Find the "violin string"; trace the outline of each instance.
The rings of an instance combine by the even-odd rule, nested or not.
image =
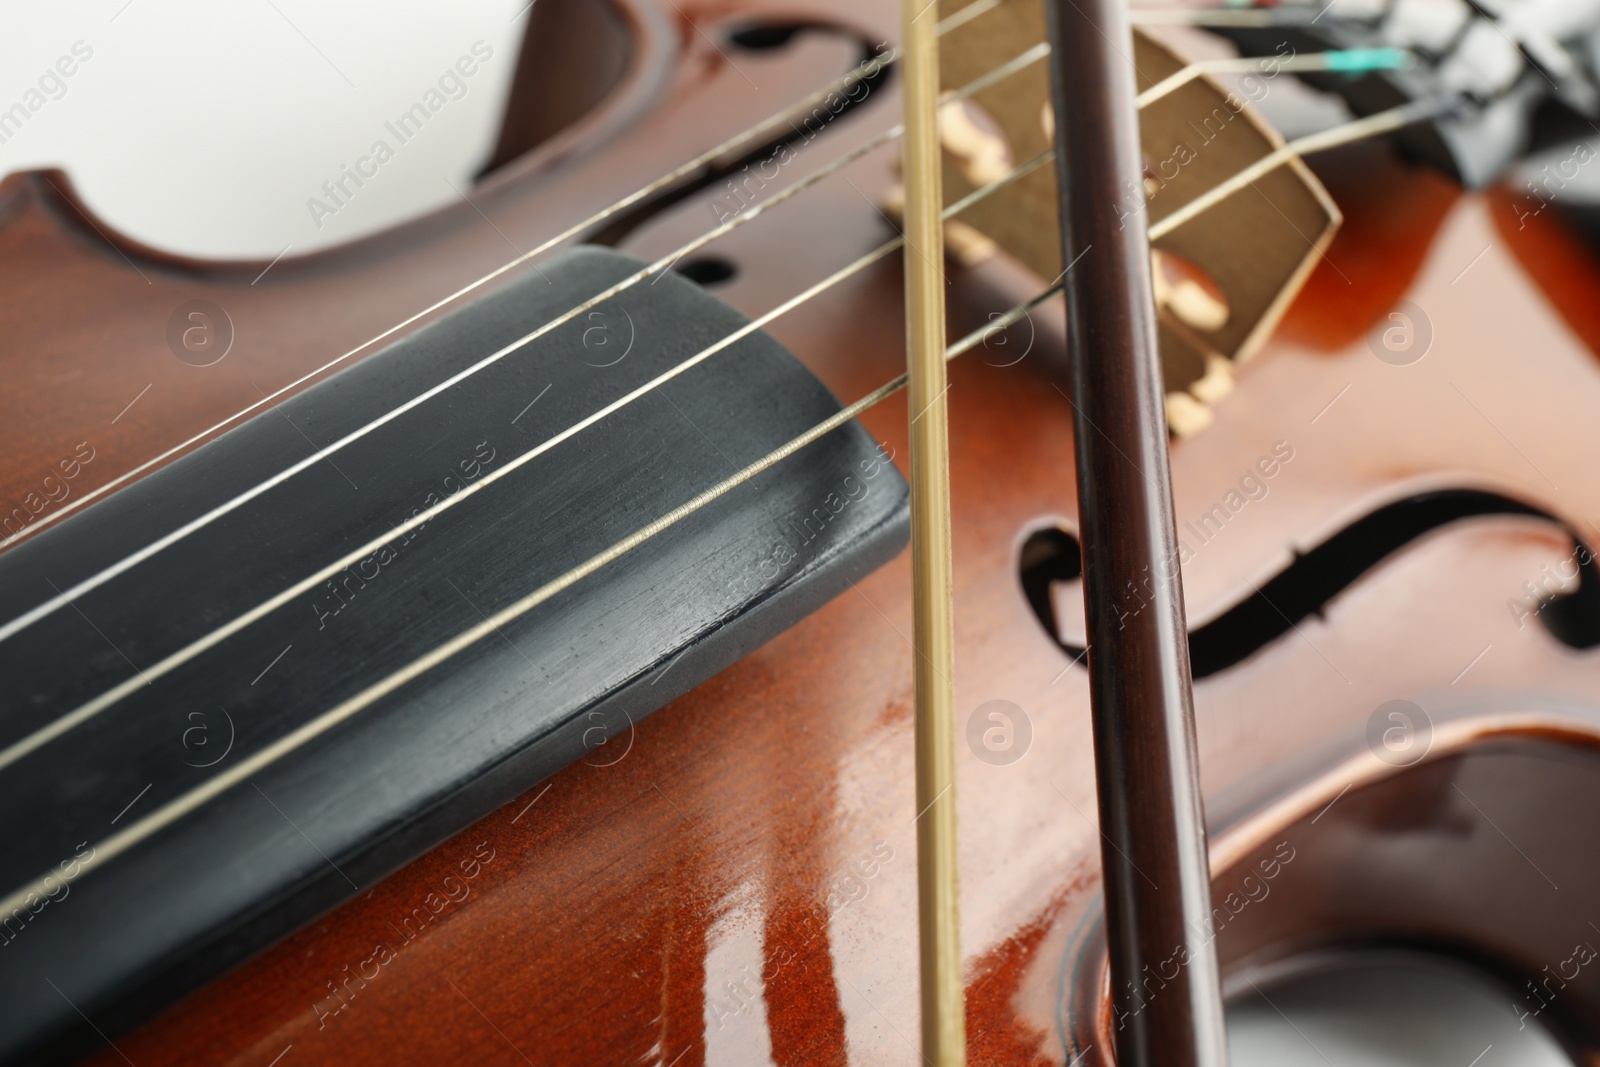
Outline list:
[[[211,437],[246,416],[269,405],[377,343],[460,300],[498,278],[590,230],[701,169],[765,141],[785,128],[792,129],[794,120],[806,118],[831,95],[844,93],[897,62],[897,51],[891,48],[860,63],[855,69],[776,114],[763,119],[592,214],[486,274],[465,285],[280,388],[61,507],[14,534],[0,539],[0,551],[22,538],[28,538],[83,506]],[[979,0],[937,24],[936,33],[941,36],[1006,2],[1002,0]]]
[[[25,903],[29,894],[44,895],[48,880],[71,883],[312,740],[466,648],[498,630],[790,456],[842,426],[906,386],[908,377],[904,372],[671,511],[380,680],[197,787],[186,792],[91,848],[91,857],[70,874],[54,870],[0,899],[0,914],[6,914]],[[1062,290],[1059,280],[1029,301],[1015,307],[946,348],[945,360],[952,360],[1024,318]]]
[[[1403,69],[1414,62],[1414,56],[1409,50],[1393,48],[1334,50],[1289,56],[1233,57],[1193,62],[1138,95],[1136,104],[1141,109],[1168,95],[1198,77],[1205,74],[1253,73],[1273,75],[1279,72],[1300,72],[1327,71],[1351,74]]]
[[[905,238],[896,236],[721,339],[516,457],[510,462],[368,541],[312,574],[169,655],[51,722],[0,750],[0,770],[97,715],[349,567],[428,522],[630,404],[900,248]],[[947,220],[1048,163],[1052,153],[1043,153],[944,209]]]
[[[243,505],[443,391],[584,312],[647,276],[741,225],[899,135],[902,126],[898,124],[828,166],[707,233],[608,290],[422,394],[229,501],[0,626],[0,641],[8,638]],[[892,49],[775,117],[751,128],[504,265],[305,376],[276,391],[207,430],[89,493],[25,530],[0,541],[0,549],[21,537],[29,536],[78,507],[201,440],[248,413],[271,402],[369,346],[550,249],[715,158],[734,150],[838,89],[870,76],[895,60]],[[1049,43],[1040,43],[958,90],[944,95],[940,106],[972,96],[1049,55]],[[941,35],[1002,4],[1006,0],[980,0],[937,25]]]
[[[0,626],[0,642],[11,637],[209,525],[332,456],[417,407],[635,285],[709,243],[758,218],[901,135],[904,123],[888,128],[766,199],[753,205],[572,308],[399,405],[174,530],[127,555]],[[992,73],[946,95],[940,106],[962,100],[992,83]],[[1043,57],[1036,47],[998,68],[1008,74]]]
[[[220,421],[44,517],[22,531],[0,540],[0,549],[37,532],[89,502],[214,435],[239,420],[317,378],[362,351],[450,305],[496,279],[602,223],[691,174],[758,141],[798,117],[803,117],[830,94],[843,92],[895,62],[893,49],[862,63],[856,69],[776,115],[764,119],[594,213],[520,255]]]
[[[1006,0],[976,0],[944,19],[936,25],[935,32],[937,36],[942,36],[1002,5]]]
[[[1235,27],[1277,27],[1310,25],[1316,22],[1326,7],[1320,9],[1307,5],[1266,8],[1129,8],[1129,20],[1132,25],[1177,25]]]
[[[522,606],[522,611],[530,610],[535,606],[579,580],[583,577],[642,543],[668,527],[676,523],[723,494],[776,463],[788,455],[821,436],[829,430],[837,427],[883,399],[904,387],[905,379],[903,375],[870,394],[843,410],[831,419],[777,450],[755,464],[703,494],[641,530],[634,535],[612,547],[589,561],[585,564],[548,584],[525,599],[512,607]],[[1398,120],[1400,116],[1395,115],[1386,117],[1387,113],[1383,115],[1375,116],[1371,119],[1383,121],[1368,124],[1366,129],[1355,129],[1362,126],[1363,120],[1353,123],[1334,131],[1302,139],[1287,146],[1273,155],[1284,154],[1285,159],[1289,157],[1288,153],[1292,150],[1312,151],[1357,139],[1362,136],[1370,136],[1406,124]],[[1061,290],[1058,282],[1027,304],[1019,306],[996,321],[969,335],[960,342],[950,347],[947,358],[953,358],[957,355],[968,350],[997,331],[1020,320],[1020,318]],[[158,825],[151,825],[140,835],[140,839],[157,830],[161,827],[202,803],[228,786],[224,785],[213,791],[211,782],[190,794],[187,794],[140,823],[133,825],[125,834],[120,834],[103,844],[108,847],[132,832],[147,824],[150,820],[161,816],[176,804],[186,804],[182,811],[176,811]],[[831,280],[813,287],[803,299],[807,299],[816,292],[860,269],[867,264],[863,263],[859,266],[853,264],[845,268],[835,276],[830,276]],[[861,258],[875,261],[893,250],[902,239],[897,239]],[[1206,195],[1214,202],[1221,199],[1230,192],[1243,185],[1250,179],[1241,174],[1230,180],[1231,188],[1219,196]],[[950,213],[973,202],[982,195],[992,191],[991,187],[986,187],[955,205],[951,206]],[[0,904],[0,913],[16,904],[25,897],[29,889],[25,889],[19,891],[6,901]],[[1018,57],[1011,63],[1025,65],[1021,62],[1025,59],[1032,61],[1048,53],[1048,45],[1042,50],[1037,48],[1029,51],[1036,54],[1027,54]],[[1024,165],[1029,170],[1050,161],[1049,152]],[[1172,223],[1164,228],[1161,232],[1168,232],[1177,225],[1198,213],[1198,209],[1184,218]],[[463,644],[435,660],[430,661],[429,666],[446,658],[461,647],[466,647]],[[5,760],[4,756],[11,754],[9,748],[5,754],[0,754],[0,766],[15,760],[15,756]],[[993,185],[997,186],[1020,176],[1016,171],[1013,174]],[[793,300],[782,306],[784,311],[804,301],[798,300]],[[136,842],[129,840],[119,845],[115,851],[119,852]],[[995,3],[988,4],[985,10],[991,10],[1003,0],[996,0]],[[384,689],[385,694],[404,682],[397,681],[388,689]],[[375,693],[368,702],[379,699],[384,693]],[[282,741],[289,740],[298,736],[301,731],[297,731]],[[959,99],[966,93],[960,94],[951,94],[950,99]],[[391,539],[387,537],[374,544],[379,546]],[[428,518],[445,508],[441,507],[428,514]],[[490,621],[497,626],[501,620],[498,615],[495,620]],[[1419,115],[1406,121],[1415,121],[1425,116]],[[454,502],[466,494],[464,493],[450,499]],[[205,796],[201,796],[195,799],[195,794],[205,791]],[[310,738],[307,737],[295,743],[294,747]],[[979,86],[972,86],[969,91],[974,92],[978,90]],[[1398,108],[1395,112],[1407,111],[1409,108]],[[397,533],[402,533],[411,527],[401,528]],[[728,346],[719,342],[719,350]],[[347,714],[352,714],[360,708],[353,708]],[[322,720],[318,719],[307,726],[314,725]],[[263,751],[275,751],[278,746],[276,745],[271,749]],[[337,566],[328,573],[337,572]],[[423,666],[417,673],[429,668]],[[253,773],[256,768],[252,766],[249,773]],[[370,554],[370,552],[363,550],[362,555]],[[760,207],[771,206],[764,202]],[[1277,165],[1283,161],[1279,160],[1272,165]],[[347,701],[345,705],[339,706],[342,708],[351,703]],[[772,321],[769,317],[763,321]],[[238,632],[235,628],[229,632]],[[346,565],[353,560],[346,560]],[[283,753],[290,750],[284,748]],[[1265,170],[1271,170],[1270,165]],[[137,689],[136,683],[132,689]],[[885,136],[884,141],[890,139]],[[437,651],[429,656],[436,655]],[[362,558],[357,556],[352,559]],[[314,579],[311,584],[316,584]],[[504,471],[496,473],[508,473]],[[273,756],[273,760],[279,757]],[[1022,171],[1024,167],[1017,170]],[[1261,173],[1267,172],[1263,169]]]
[[[1290,141],[1207,191],[1171,214],[1149,225],[1149,241],[1154,242],[1288,161],[1334,147],[1368,138],[1437,116],[1454,105],[1449,97],[1417,101],[1345,123],[1331,129]]]
[[[667,372],[537,446],[489,476],[406,521],[156,663],[0,751],[0,770],[105,710],[143,686],[181,666],[291,600],[461,502],[473,494],[725,348],[900,247],[898,237],[866,255]],[[1356,123],[1294,142],[1263,160],[1267,172],[1296,150],[1309,151],[1389,128],[1384,120],[1356,129]],[[1159,238],[1234,190],[1224,183],[1183,210],[1152,226],[1152,239]],[[1048,152],[1022,165],[1004,178],[947,207],[947,219],[1010,182],[1049,162]],[[1048,44],[1032,48],[960,91],[968,96],[995,82],[999,71],[1014,72],[1048,54]],[[1253,169],[1229,181],[1237,188],[1258,176]]]

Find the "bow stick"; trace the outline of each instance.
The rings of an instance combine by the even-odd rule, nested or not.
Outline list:
[[[1106,921],[1118,1063],[1128,1067],[1223,1067],[1227,1062],[1215,944],[1204,936],[1210,909],[1210,886],[1194,727],[1191,675],[1179,569],[1143,187],[1131,37],[1121,0],[1048,0],[1048,16],[1063,263],[1068,265],[1065,282],[1091,697]],[[1147,969],[1176,959],[1179,971],[1152,994],[1143,985]]]

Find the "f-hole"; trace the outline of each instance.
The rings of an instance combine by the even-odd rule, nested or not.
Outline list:
[[[1040,526],[1030,532],[1023,542],[1018,559],[1019,576],[1024,595],[1034,614],[1051,640],[1060,645],[1059,631],[1051,596],[1051,584],[1079,579],[1082,574],[1082,557],[1081,546],[1077,538],[1059,525]]]
[[[1202,679],[1236,666],[1261,649],[1287,635],[1301,620],[1320,615],[1330,602],[1393,554],[1435,529],[1487,516],[1521,516],[1546,521],[1569,535],[1573,548],[1564,563],[1573,573],[1558,576],[1575,582],[1574,588],[1553,593],[1544,581],[1524,596],[1526,610],[1560,643],[1579,652],[1600,647],[1600,555],[1574,528],[1540,507],[1499,494],[1475,489],[1445,489],[1397,500],[1360,518],[1311,549],[1297,554],[1292,563],[1218,616],[1192,630],[1188,634],[1193,678]],[[1043,526],[1028,535],[1020,552],[1019,569],[1024,594],[1045,632],[1070,656],[1082,655],[1084,648],[1062,641],[1050,594],[1051,583],[1079,579],[1081,564],[1077,539],[1060,528]]]
[[[749,51],[765,51],[786,47],[799,32],[807,27],[803,23],[763,23],[745,26],[730,32],[728,36],[729,43],[739,48]]]
[[[704,287],[709,288],[728,283],[737,277],[738,269],[732,262],[724,258],[715,256],[704,256],[680,264],[675,268],[676,272]]]
[[[618,216],[582,239],[588,243],[619,246],[633,231],[657,215],[699,192],[772,158],[781,147],[788,146],[797,154],[814,138],[863,105],[880,99],[883,89],[890,84],[894,67],[888,64],[858,82],[849,94],[839,94],[832,106],[819,105],[810,116],[766,142],[736,158],[712,162],[666,190]],[[858,58],[850,70],[880,54],[876,43],[854,30],[834,24],[803,21],[762,21],[740,25],[725,35],[724,42],[736,50],[767,52],[791,46],[801,35],[813,33],[842,37],[857,44]]]

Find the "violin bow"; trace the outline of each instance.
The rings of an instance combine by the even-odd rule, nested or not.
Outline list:
[[[1227,1060],[1215,942],[1204,936],[1210,912],[1210,882],[1195,733],[1191,673],[1179,567],[1143,184],[1130,27],[1121,0],[1046,0],[1066,307],[1074,431],[1105,912],[1117,1059],[1125,1067],[1224,1067]],[[1141,990],[1148,968],[1157,968],[1162,987],[1148,998]],[[1172,978],[1159,965],[1176,959],[1180,965]]]
[[[936,0],[902,0],[904,135],[902,160],[905,190],[904,251],[910,463],[915,729],[921,1031],[923,1059],[933,1067],[961,1067],[966,1063],[963,990],[961,974],[955,774],[953,585],[948,451],[941,158],[938,119],[940,91]]]

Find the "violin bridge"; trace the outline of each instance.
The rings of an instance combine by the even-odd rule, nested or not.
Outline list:
[[[1298,157],[1152,243],[1152,259],[1169,427],[1178,437],[1194,434],[1211,422],[1211,405],[1230,390],[1234,366],[1250,358],[1269,336],[1325,251],[1341,221],[1339,210],[1311,170]],[[1139,116],[1146,167],[1143,188],[1129,188],[1114,209],[1121,217],[1146,210],[1153,225],[1283,145],[1283,138],[1239,95],[1203,74],[1146,105]],[[941,122],[946,197],[953,202],[1051,146],[1052,124],[1048,63],[1038,61],[944,109]],[[967,265],[998,247],[1048,282],[1063,273],[1057,235],[1056,176],[1052,165],[1026,175],[963,212],[960,239],[951,242],[951,254]],[[1041,0],[1006,0],[943,36],[941,70],[946,90],[958,88],[1038,45],[1046,36]],[[1142,92],[1186,67],[1189,62],[1171,48],[1135,28],[1136,87]],[[962,0],[944,0],[941,13],[946,18],[968,5]]]

